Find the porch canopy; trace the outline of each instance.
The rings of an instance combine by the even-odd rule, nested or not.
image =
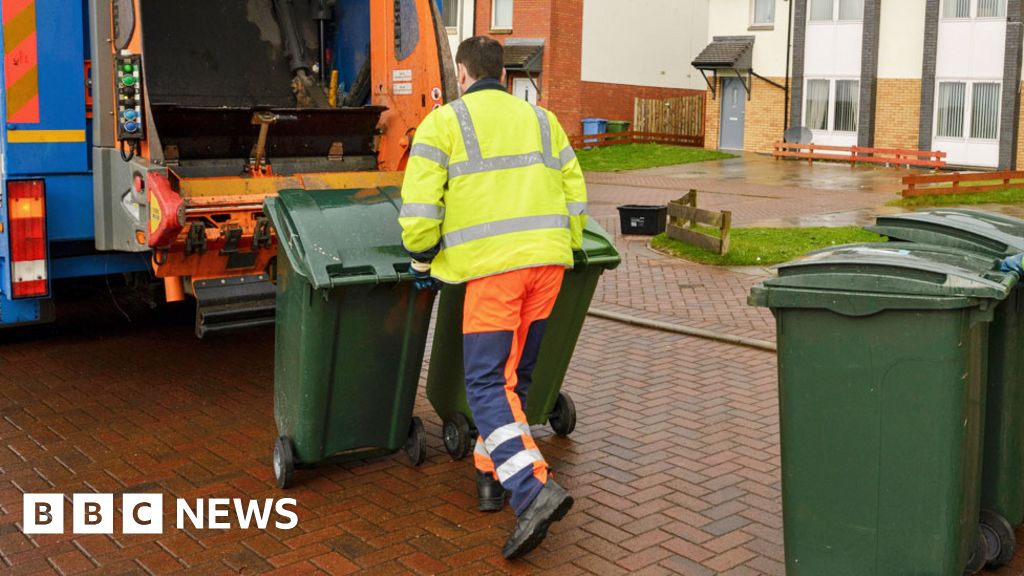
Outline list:
[[[697,56],[692,65],[702,73],[712,93],[712,97],[715,97],[718,83],[717,79],[720,71],[730,76],[736,76],[741,80],[749,98],[752,72],[752,59],[754,40],[754,36],[716,36],[710,44]],[[713,79],[708,78],[708,72],[712,73]]]

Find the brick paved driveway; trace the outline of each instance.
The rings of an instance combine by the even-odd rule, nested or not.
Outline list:
[[[415,412],[427,421],[428,463],[413,469],[401,455],[369,462],[299,471],[296,488],[283,492],[274,488],[271,469],[273,336],[270,330],[197,342],[193,337],[191,310],[181,307],[149,312],[129,306],[130,324],[113,306],[102,283],[65,296],[58,326],[0,334],[0,572],[28,573],[286,573],[595,573],[775,575],[783,574],[775,363],[772,353],[591,319],[586,323],[566,384],[581,413],[577,431],[568,439],[554,437],[546,427],[536,429],[539,444],[558,475],[577,497],[577,507],[526,560],[511,564],[500,559],[499,549],[513,523],[511,514],[477,514],[470,463],[450,461],[439,438],[440,423],[421,394]],[[301,519],[296,530],[167,531],[161,535],[24,536],[19,529],[22,492],[161,492],[170,497],[298,498]],[[772,338],[771,315],[742,304],[749,286],[767,273],[761,270],[727,271],[668,260],[646,249],[643,241],[618,238],[625,265],[606,276],[595,306],[761,338]],[[1022,556],[999,576],[1024,573]],[[840,210],[846,210],[846,196],[834,194]],[[168,527],[174,524],[173,510],[166,510]],[[594,185],[595,198],[610,193]]]

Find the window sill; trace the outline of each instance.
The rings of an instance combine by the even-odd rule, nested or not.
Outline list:
[[[752,24],[748,27],[748,31],[771,31],[775,29],[774,24]]]
[[[489,34],[496,35],[511,35],[514,31],[510,28],[492,28],[489,30]]]

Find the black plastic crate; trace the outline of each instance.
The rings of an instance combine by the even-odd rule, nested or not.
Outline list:
[[[621,231],[623,235],[655,235],[665,232],[667,220],[667,205],[624,205],[617,207],[620,215]]]

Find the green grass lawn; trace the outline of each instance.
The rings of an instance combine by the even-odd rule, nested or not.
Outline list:
[[[687,147],[653,144],[625,144],[592,148],[588,150],[583,149],[575,151],[584,171],[611,172],[649,168],[731,158],[733,155],[703,148]]]
[[[685,259],[706,264],[728,266],[770,265],[786,262],[817,248],[852,243],[882,241],[882,237],[855,227],[772,228],[736,228],[731,231],[729,254],[723,256],[674,240],[663,234],[654,237],[651,244],[656,250]],[[701,227],[697,231],[717,235],[717,230]]]
[[[1013,188],[1008,190],[963,194],[929,195],[897,199],[887,204],[892,206],[915,207],[961,205],[994,204],[1015,204],[1024,203],[1024,188]]]

